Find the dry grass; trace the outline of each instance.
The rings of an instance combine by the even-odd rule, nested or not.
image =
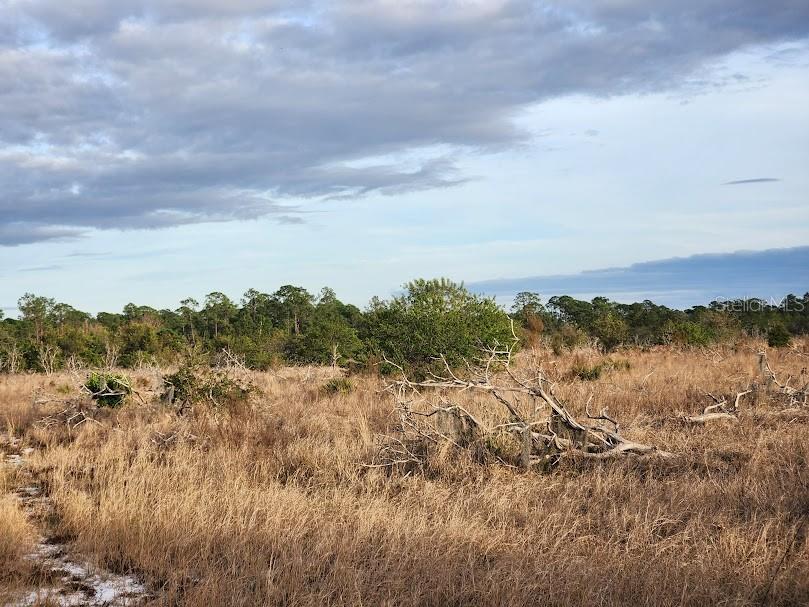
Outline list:
[[[678,417],[699,412],[707,402],[700,389],[732,395],[758,376],[753,345],[711,353],[665,349],[621,353],[631,368],[611,370],[595,381],[564,380],[556,389],[577,415],[590,392],[598,409],[606,405],[630,437],[684,455],[674,461],[632,460],[591,463],[567,462],[551,474],[522,473],[495,465],[482,466],[449,448],[434,452],[426,474],[405,474],[363,467],[376,450],[375,435],[391,431],[391,406],[377,378],[355,378],[351,394],[328,394],[321,389],[329,372],[292,370],[254,376],[264,395],[254,404],[230,411],[197,411],[181,417],[157,405],[132,405],[75,428],[35,423],[53,410],[31,410],[31,392],[41,382],[66,383],[67,378],[0,377],[0,415],[17,435],[41,450],[29,465],[45,484],[59,515],[56,525],[77,549],[111,570],[138,572],[149,581],[161,605],[672,605],[759,605],[782,557],[768,600],[776,606],[809,603],[809,560],[804,523],[809,507],[809,425],[805,416],[771,417],[778,400],[760,394],[738,422],[689,428]],[[559,358],[543,351],[535,354],[554,377],[569,378],[572,365],[597,359],[596,353],[581,352]],[[783,375],[799,376],[808,359],[784,351],[771,354],[771,365]],[[23,529],[23,521],[7,500],[0,502],[0,529]],[[480,396],[466,394],[457,402],[483,418],[494,411]],[[24,545],[23,539],[11,541],[13,551]],[[0,538],[0,565],[6,553]]]
[[[2,495],[0,499],[0,580],[7,582],[11,581],[12,577],[20,572],[23,558],[33,547],[33,529],[19,506],[18,500],[9,495]]]
[[[34,549],[35,532],[33,527],[22,510],[16,496],[0,493],[0,603],[5,604],[13,598],[12,592],[20,589],[30,579],[30,566],[24,557]],[[0,482],[0,491],[4,485]]]

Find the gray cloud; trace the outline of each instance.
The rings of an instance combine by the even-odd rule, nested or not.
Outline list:
[[[11,246],[51,240],[67,240],[79,238],[84,235],[85,231],[77,228],[60,226],[51,226],[44,224],[34,224],[26,222],[7,222],[0,217],[0,245]]]
[[[37,272],[41,272],[54,271],[63,269],[63,266],[59,265],[48,265],[44,266],[38,266],[23,268],[19,269],[18,272],[26,273]]]
[[[760,297],[778,300],[789,293],[804,294],[809,288],[809,246],[759,251],[741,251],[723,254],[705,254],[639,263],[626,267],[587,271],[576,274],[488,280],[471,284],[470,288],[478,292],[512,298],[519,291],[534,291],[542,293],[546,297],[565,294],[580,297],[608,296],[619,301],[640,301],[647,298],[656,302],[677,307],[687,307],[706,304],[713,300],[743,297]]]
[[[152,257],[163,257],[181,251],[181,247],[163,247],[158,249],[142,249],[130,251],[124,253],[108,251],[102,252],[95,252],[75,251],[64,256],[65,259],[73,259],[77,258],[90,260],[94,259],[115,260],[119,260],[140,259]]]
[[[568,0],[542,4],[527,0],[435,3],[385,0],[357,2],[222,0],[75,0],[0,0],[0,246],[79,236],[89,228],[157,228],[203,221],[225,221],[275,215],[284,223],[300,212],[290,200],[334,198],[452,186],[469,178],[458,171],[454,157],[461,150],[497,150],[524,140],[511,119],[526,105],[565,94],[612,95],[694,85],[693,74],[707,63],[744,46],[809,36],[809,6],[805,1],[685,0],[598,2]]]
[[[295,216],[281,215],[276,218],[276,222],[286,225],[299,225],[305,223],[302,218]]]
[[[753,178],[737,180],[725,182],[723,185],[740,185],[749,184],[764,183],[777,182],[781,180],[778,178],[762,177],[764,178]]]
[[[113,254],[110,252],[92,252],[76,251],[69,254],[65,255],[66,258],[78,258],[85,259],[104,258]]]

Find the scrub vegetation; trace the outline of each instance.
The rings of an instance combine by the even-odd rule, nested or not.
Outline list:
[[[734,312],[705,309],[717,332],[706,345],[675,339],[635,339],[625,308],[597,300],[566,316],[526,295],[511,314],[449,282],[419,282],[391,302],[375,302],[350,323],[351,311],[329,297],[285,308],[283,336],[256,312],[250,333],[235,326],[251,316],[248,304],[217,317],[196,310],[176,331],[151,320],[120,317],[106,329],[102,314],[84,324],[25,317],[9,324],[23,339],[58,346],[64,358],[69,327],[103,341],[150,330],[177,349],[155,350],[153,363],[121,367],[139,357],[122,342],[110,342],[117,359],[56,363],[53,369],[0,375],[0,605],[82,604],[192,606],[315,605],[799,605],[809,603],[809,402],[809,341],[796,330],[786,345],[770,346],[766,331],[752,331]],[[279,344],[286,361],[319,342],[323,357],[257,368],[236,345],[245,334]],[[321,314],[349,331],[310,333]],[[788,310],[762,312],[793,330]],[[691,313],[672,313],[671,321],[705,326]],[[629,333],[613,344],[608,338],[622,321]],[[578,315],[594,313],[592,327]]]
[[[401,294],[388,300],[373,298],[364,310],[340,301],[331,289],[325,288],[316,296],[301,287],[283,286],[271,294],[249,289],[238,304],[219,291],[208,294],[202,303],[185,298],[175,310],[128,304],[121,313],[100,312],[94,316],[47,297],[26,294],[17,302],[21,317],[0,319],[0,372],[36,371],[45,373],[82,368],[134,368],[176,366],[193,351],[199,363],[217,365],[224,356],[236,356],[248,369],[265,370],[287,365],[314,364],[373,369],[383,357],[421,375],[434,369],[434,357],[441,352],[453,366],[474,357],[481,348],[511,343],[513,322],[524,346],[532,347],[542,340],[559,353],[589,344],[609,352],[625,346],[672,345],[706,347],[750,337],[767,339],[771,347],[791,347],[793,338],[809,333],[809,295],[789,295],[776,304],[754,299],[716,302],[682,311],[648,302],[620,304],[599,296],[588,302],[564,296],[542,300],[537,293],[518,293],[509,312],[500,308],[494,300],[469,292],[464,286],[445,279],[416,280],[404,286]]]

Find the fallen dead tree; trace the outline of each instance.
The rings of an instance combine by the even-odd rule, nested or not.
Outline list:
[[[708,422],[725,420],[726,421],[738,421],[738,415],[740,402],[742,397],[753,392],[749,389],[737,393],[734,399],[733,406],[729,405],[727,399],[720,399],[710,393],[704,393],[713,400],[714,404],[705,407],[702,414],[694,416],[685,416],[684,421],[693,424],[704,424]]]
[[[788,377],[784,382],[780,381],[770,366],[765,352],[759,352],[758,361],[760,375],[759,380],[741,392],[737,392],[731,405],[727,397],[719,398],[705,391],[706,396],[712,400],[713,404],[706,406],[701,414],[692,416],[683,416],[683,421],[690,424],[703,425],[709,422],[720,421],[738,421],[741,411],[740,407],[741,399],[748,394],[756,394],[757,399],[762,395],[766,395],[771,403],[781,407],[774,410],[761,410],[749,411],[753,416],[760,419],[772,417],[803,417],[809,403],[809,381],[802,387],[794,387],[790,385],[793,377]]]
[[[35,427],[52,430],[56,427],[62,427],[67,430],[68,435],[70,435],[85,423],[101,424],[95,417],[98,413],[98,408],[94,405],[80,399],[64,400],[65,408],[58,410],[40,418],[34,422]],[[48,401],[36,401],[41,403],[48,402],[52,403],[57,401],[52,400]]]
[[[770,366],[767,357],[766,352],[759,352],[759,366],[761,375],[768,392],[778,394],[784,397],[784,404],[789,408],[796,408],[807,407],[809,404],[809,380],[801,387],[794,387],[790,385],[793,379],[790,375],[784,382],[780,381]],[[806,378],[806,367],[802,372],[802,376]]]
[[[394,435],[385,437],[375,461],[368,467],[423,466],[431,450],[447,444],[479,454],[483,451],[503,464],[523,468],[550,468],[566,457],[597,459],[646,456],[668,458],[675,456],[654,446],[633,441],[621,435],[619,424],[605,409],[595,415],[589,413],[592,396],[584,406],[587,422],[576,418],[556,394],[553,385],[539,368],[529,377],[518,375],[511,366],[513,347],[506,349],[492,349],[474,366],[468,364],[463,373],[455,372],[442,356],[444,372],[422,381],[412,381],[400,366],[386,359],[385,362],[398,370],[400,378],[386,385],[386,391],[392,395],[399,422]],[[488,397],[493,408],[487,411],[496,421],[488,425],[461,406],[451,402],[450,395],[469,392],[480,393]],[[507,456],[492,447],[504,436],[509,437],[514,448]]]

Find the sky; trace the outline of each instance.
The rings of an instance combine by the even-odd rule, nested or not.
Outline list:
[[[46,295],[88,311],[120,310],[128,301],[166,308],[217,289],[236,299],[250,287],[269,292],[291,282],[315,291],[328,284],[343,299],[363,306],[372,295],[388,296],[411,278],[445,276],[496,290],[499,298],[521,288],[523,278],[571,275],[659,260],[745,251],[798,250],[809,242],[809,3],[804,0],[631,0],[530,2],[522,0],[355,0],[348,2],[265,0],[0,0],[0,306],[13,314],[15,302],[25,291]],[[718,295],[736,296],[739,284],[720,275],[702,274],[697,262],[695,285],[666,286],[660,279],[609,292],[691,305],[701,302],[700,280],[712,275]],[[809,290],[793,266],[771,263],[758,273],[778,279],[749,285],[749,296],[778,296],[776,289]],[[604,284],[575,282],[581,294]]]
[[[732,253],[704,254],[638,263],[619,268],[606,268],[570,274],[499,279],[471,283],[467,286],[475,292],[495,297],[498,302],[508,308],[513,302],[514,295],[524,290],[549,296],[564,294],[587,300],[599,296],[623,303],[632,303],[648,299],[660,304],[679,309],[686,309],[696,305],[706,305],[713,301],[724,302],[741,299],[761,299],[773,305],[780,303],[785,294],[803,295],[809,291],[809,246],[759,251],[739,251]]]

